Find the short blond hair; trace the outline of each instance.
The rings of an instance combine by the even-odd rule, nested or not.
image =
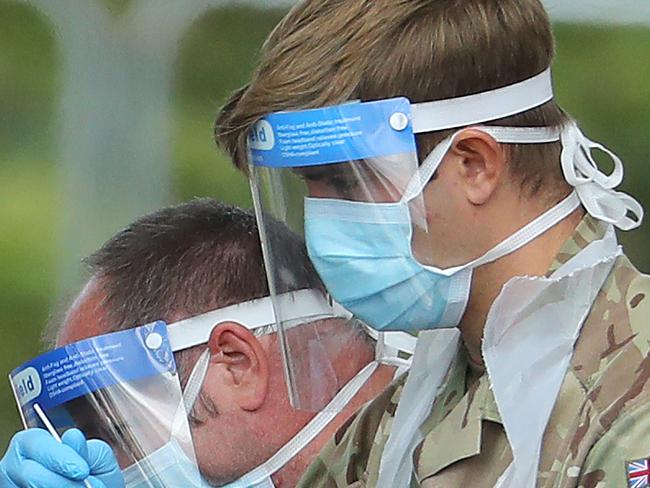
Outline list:
[[[234,93],[219,114],[215,126],[215,137],[219,146],[231,156],[234,164],[243,171],[247,170],[246,140],[249,129],[264,115],[276,111],[319,107],[358,99],[365,101],[404,96],[414,103],[458,97],[506,86],[537,75],[551,65],[554,55],[554,40],[549,19],[539,0],[304,0],[294,7],[271,34],[262,49],[261,59],[249,84]],[[511,174],[518,179],[529,195],[537,195],[542,188],[550,189],[554,199],[560,198],[567,190],[558,161],[561,147],[557,144],[510,146],[509,156]],[[551,101],[533,110],[491,123],[512,126],[560,126],[569,119],[555,102]],[[418,145],[421,158],[452,130],[418,136]]]

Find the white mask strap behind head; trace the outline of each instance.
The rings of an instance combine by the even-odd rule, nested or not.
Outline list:
[[[619,157],[601,144],[590,140],[581,131],[575,123],[571,123],[562,131],[561,138],[563,149],[561,157],[561,163],[566,181],[575,188],[580,200],[588,213],[598,219],[614,225],[620,229],[626,231],[639,227],[643,219],[644,211],[640,203],[630,196],[614,190],[622,183],[624,172],[623,163]],[[600,171],[592,154],[593,149],[599,150],[607,154],[614,164],[614,168],[611,174],[607,175]]]

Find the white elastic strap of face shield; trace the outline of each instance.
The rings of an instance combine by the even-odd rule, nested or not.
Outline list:
[[[553,90],[551,69],[549,68],[541,73],[529,79],[498,89],[472,95],[450,99],[416,104],[412,105],[413,130],[416,134],[433,132],[472,125],[500,119],[524,112],[539,106],[553,99],[554,95]]]
[[[226,322],[237,322],[252,331],[264,327],[269,327],[273,333],[277,331],[277,324],[272,301],[270,297],[265,297],[226,307],[180,321],[168,326],[168,333],[171,346],[174,352],[207,343],[213,330],[218,324]],[[315,289],[305,289],[279,295],[277,299],[278,307],[282,309],[285,314],[282,318],[284,324],[291,327],[325,318],[338,317],[339,311],[334,308],[320,291]]]
[[[270,332],[277,332],[277,325],[271,297],[264,297],[209,312],[168,325],[168,334],[172,350],[176,352],[207,343],[214,328],[223,322],[234,322],[242,325],[252,331],[268,327]],[[343,311],[334,308],[319,290],[306,289],[279,295],[277,298],[279,306],[285,311],[284,322],[285,327],[293,327],[323,319],[342,317],[347,318]],[[210,354],[208,348],[200,356],[187,381],[183,396],[186,412],[190,413],[200,392],[209,364]]]

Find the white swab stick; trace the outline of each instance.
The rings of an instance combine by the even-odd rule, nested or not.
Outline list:
[[[62,440],[58,433],[42,409],[39,404],[35,403],[33,407],[38,416],[43,423],[50,434],[60,443],[62,443]],[[88,488],[92,488],[92,486],[88,480],[84,480],[84,485]]]

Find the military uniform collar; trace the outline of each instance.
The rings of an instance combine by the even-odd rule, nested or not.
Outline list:
[[[603,239],[606,233],[608,226],[603,222],[596,220],[587,213],[569,238],[565,242],[549,269],[546,276],[549,277],[583,250],[592,242]]]
[[[453,363],[445,383],[436,401],[436,406],[422,428],[424,440],[417,452],[415,464],[418,482],[430,477],[455,462],[477,455],[481,452],[482,422],[487,421],[502,423],[489,383],[488,376],[484,375],[467,388],[466,381],[468,366],[466,353],[462,348]],[[441,444],[439,439],[453,439],[453,442]]]

